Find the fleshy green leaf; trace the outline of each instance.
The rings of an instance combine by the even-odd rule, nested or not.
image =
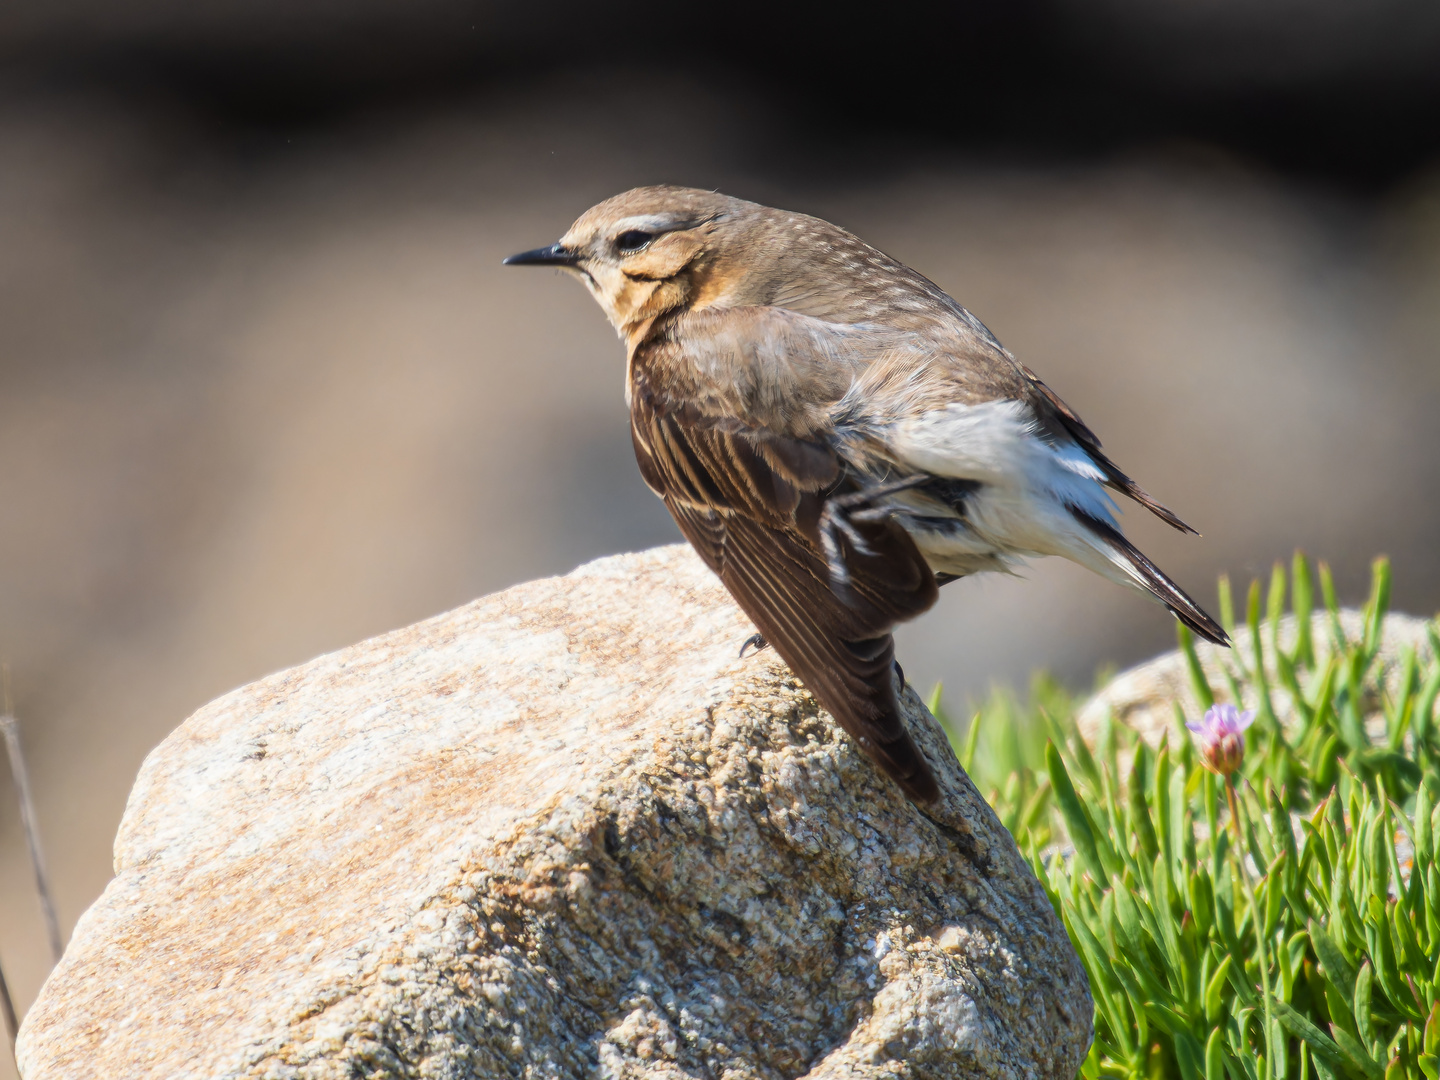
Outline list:
[[[1372,656],[1378,651],[1385,615],[1388,610],[1391,587],[1391,568],[1389,559],[1381,555],[1372,562],[1372,589],[1371,596],[1366,606],[1367,623],[1365,632],[1364,649],[1366,654]]]
[[[1384,1080],[1384,1068],[1372,1058],[1363,1045],[1343,1029],[1332,1025],[1332,1034],[1334,1041],[1339,1048],[1347,1065],[1372,1080]]]
[[[1192,690],[1202,710],[1207,710],[1215,704],[1215,697],[1199,659],[1193,634],[1184,624],[1177,622],[1177,636],[1180,648],[1185,656]]]
[[[941,704],[943,693],[943,682],[937,682],[934,687],[926,703],[926,707],[930,713],[938,718],[941,712]]]
[[[1089,821],[1054,742],[1046,743],[1045,759],[1053,790],[1077,855],[1086,870],[1096,882],[1102,882],[1107,879],[1099,855]]]
[[[1367,962],[1362,965],[1357,976],[1353,993],[1353,1013],[1360,1038],[1368,1045],[1376,1041],[1372,1023],[1373,973],[1371,965]]]
[[[1273,652],[1278,660],[1280,656],[1278,636],[1280,621],[1283,615],[1286,589],[1286,575],[1284,565],[1278,561],[1273,565],[1267,598],[1266,619],[1270,633]]]
[[[1220,1019],[1223,1002],[1223,993],[1233,959],[1232,955],[1226,955],[1222,960],[1207,984],[1204,995],[1204,1009],[1207,1020],[1213,1023]]]
[[[1289,1005],[1279,1000],[1272,1000],[1271,1007],[1274,1014],[1280,1022],[1291,1034],[1305,1042],[1317,1058],[1336,1068],[1342,1067],[1345,1063],[1345,1056],[1340,1046],[1310,1021]]]
[[[1275,858],[1268,870],[1263,886],[1265,890],[1265,908],[1264,931],[1267,936],[1273,935],[1275,928],[1278,924],[1284,898],[1282,882],[1287,855],[1282,851]]]
[[[1116,917],[1126,938],[1126,942],[1133,964],[1145,965],[1148,952],[1145,932],[1142,927],[1140,915],[1130,889],[1117,875],[1113,880],[1113,892]]]
[[[981,730],[983,711],[977,711],[973,717],[966,732],[964,742],[959,757],[961,765],[969,773],[973,768],[975,755]],[[937,699],[941,689],[937,683],[936,693]]]
[[[1296,617],[1297,637],[1295,652],[1295,662],[1313,667],[1314,657],[1310,626],[1313,607],[1313,587],[1308,562],[1303,552],[1296,551],[1292,564],[1292,609]]]
[[[1404,1013],[1418,1020],[1423,1018],[1412,995],[1402,982],[1397,963],[1392,936],[1392,929],[1384,906],[1378,898],[1372,896],[1370,900],[1375,946],[1372,958],[1375,962],[1375,976],[1391,1003]]]
[[[1353,1010],[1353,997],[1349,989],[1354,987],[1357,973],[1345,958],[1343,953],[1331,938],[1327,930],[1311,919],[1308,929],[1313,947],[1326,973],[1338,989],[1343,988],[1345,992],[1345,1002],[1347,1009]]]
[[[1205,1047],[1205,1080],[1226,1080],[1226,1075],[1224,1067],[1224,1041],[1221,1028],[1217,1026],[1212,1030]]]
[[[1183,1080],[1204,1080],[1204,1051],[1188,1030],[1179,1030],[1173,1036],[1175,1053]]]
[[[1414,821],[1414,829],[1412,871],[1412,881],[1424,879],[1423,869],[1433,865],[1435,860],[1434,843],[1430,819],[1432,809],[1428,787],[1421,783],[1416,794]]]
[[[1327,563],[1320,560],[1318,567],[1322,597],[1329,619],[1334,646],[1337,653],[1344,651],[1347,643],[1339,617],[1340,608],[1336,594],[1332,573]]]

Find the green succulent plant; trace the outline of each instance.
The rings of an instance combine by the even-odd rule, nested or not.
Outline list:
[[[1288,571],[1277,565],[1262,608],[1262,586],[1252,583],[1236,650],[1217,666],[1181,631],[1193,699],[1208,710],[1219,698],[1257,713],[1237,769],[1227,777],[1204,766],[1220,761],[1186,731],[1180,708],[1157,748],[1107,716],[1087,743],[1076,724],[1078,700],[1049,679],[1036,679],[1026,702],[1007,692],[994,692],[955,741],[958,754],[1032,863],[1089,974],[1095,1005],[1095,1043],[1080,1072],[1083,1077],[1179,1077],[1185,1080],[1287,1080],[1291,1078],[1440,1079],[1440,882],[1435,856],[1440,796],[1440,634],[1431,622],[1426,642],[1382,663],[1381,645],[1390,591],[1390,565],[1378,559],[1360,626],[1342,616],[1327,567],[1319,565],[1321,606],[1315,618],[1313,569],[1299,554]],[[1222,622],[1235,630],[1228,582],[1221,580]]]

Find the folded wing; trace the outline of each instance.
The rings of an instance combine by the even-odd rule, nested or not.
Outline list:
[[[819,540],[819,520],[827,499],[856,489],[832,449],[819,442],[747,426],[732,417],[705,415],[695,404],[653,392],[643,381],[632,391],[632,432],[638,463],[648,484],[663,497],[682,532],[781,657],[864,751],[916,801],[931,802],[939,795],[933,775],[899,719],[892,628],[930,608],[937,596],[936,578],[906,531],[890,519],[856,524],[868,553],[842,542],[849,580],[844,588],[833,587]]]

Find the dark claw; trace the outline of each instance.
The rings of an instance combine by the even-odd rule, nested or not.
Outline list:
[[[769,643],[765,637],[760,633],[756,633],[749,638],[743,643],[739,654],[739,658],[744,659],[751,648],[757,653],[769,647]]]
[[[857,555],[873,557],[874,553],[852,522],[872,523],[886,520],[895,512],[889,508],[875,506],[875,501],[920,486],[930,479],[924,475],[916,475],[891,483],[830,498],[825,504],[820,521],[820,536],[832,584],[843,587],[849,585],[849,575],[844,563],[839,540],[843,536]]]

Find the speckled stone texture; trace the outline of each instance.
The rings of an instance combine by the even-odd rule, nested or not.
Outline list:
[[[1091,1038],[1092,1007],[1085,974],[1040,887],[914,693],[906,693],[907,721],[937,769],[944,800],[923,816],[855,748],[771,653],[736,659],[752,628],[687,547],[603,559],[565,577],[527,584],[238,689],[196,713],[147,758],[116,841],[116,877],[83,920],[23,1027],[19,1054],[24,1077],[379,1077],[674,1078],[1073,1077]]]

